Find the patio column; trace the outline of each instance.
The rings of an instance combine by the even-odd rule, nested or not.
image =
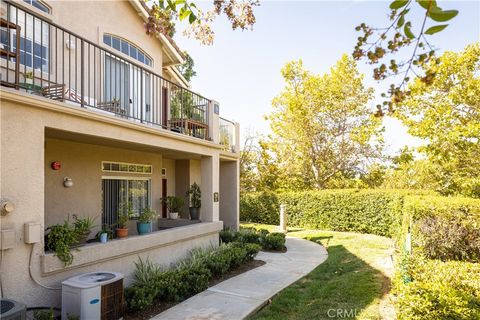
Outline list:
[[[218,200],[219,186],[219,155],[215,153],[215,155],[207,157],[203,157],[201,160],[201,190],[202,194],[201,198],[202,204],[200,217],[202,221],[206,221],[210,222],[219,220],[219,204]]]
[[[210,138],[211,138],[213,142],[218,143],[219,143],[220,139],[219,124],[220,119],[219,112],[219,103],[216,101],[212,100],[209,102],[208,111],[209,109],[208,116],[208,121]]]
[[[237,230],[239,226],[239,161],[222,161],[220,164],[220,188],[221,192],[220,197],[220,220],[223,221],[225,227],[231,228]]]

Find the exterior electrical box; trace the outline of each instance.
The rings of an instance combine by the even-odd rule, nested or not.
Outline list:
[[[5,230],[0,230],[0,250],[4,250],[11,249],[15,247],[15,233],[14,229],[3,229]]]
[[[29,223],[25,223],[24,226],[24,242],[28,244],[38,243],[41,242],[41,224],[39,223],[31,222]]]

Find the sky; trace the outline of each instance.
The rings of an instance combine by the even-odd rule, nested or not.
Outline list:
[[[326,73],[344,53],[351,53],[359,35],[353,28],[363,22],[373,26],[383,27],[388,25],[388,1],[272,1],[264,0],[259,7],[255,8],[256,22],[252,31],[233,31],[228,21],[224,18],[217,19],[213,26],[216,36],[212,46],[204,46],[194,39],[184,37],[181,25],[177,27],[176,42],[194,58],[197,75],[191,80],[192,89],[211,99],[217,100],[220,104],[220,113],[222,117],[239,122],[243,136],[248,130],[264,134],[269,134],[269,124],[262,117],[272,111],[271,100],[280,93],[284,85],[280,72],[281,68],[289,61],[302,59],[306,69],[314,73]],[[447,1],[437,0],[438,5],[444,9],[458,9],[459,14],[443,32],[429,37],[429,41],[441,52],[445,50],[461,51],[466,45],[480,40],[480,0],[470,1]],[[409,135],[404,127],[396,119],[384,118],[385,138],[388,153],[393,154],[406,145],[412,146],[419,145],[420,141]],[[365,74],[365,84],[375,88],[377,96],[387,87],[388,83],[379,83],[372,78],[372,67],[361,61],[358,65],[360,71]],[[419,9],[414,15],[413,25],[419,25],[422,17]],[[212,1],[200,3],[201,7],[208,8]],[[372,102],[372,110],[376,103]]]

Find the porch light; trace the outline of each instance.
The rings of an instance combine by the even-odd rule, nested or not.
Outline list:
[[[67,177],[65,177],[64,180],[63,184],[65,188],[69,188],[73,186],[73,180],[71,178]]]

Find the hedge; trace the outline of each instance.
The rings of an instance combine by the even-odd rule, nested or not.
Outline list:
[[[439,260],[425,259],[421,256],[417,256],[408,262],[406,269],[408,273],[408,281],[398,273],[394,281],[394,290],[397,296],[396,303],[398,320],[429,319],[480,319],[480,263],[475,263],[460,261],[452,261],[444,262]]]
[[[401,221],[401,213],[404,197],[412,193],[431,194],[429,191],[384,190],[347,189],[343,190],[330,190],[275,193],[248,193],[241,196],[240,206],[241,220],[251,222],[274,224],[279,224],[279,204],[286,204],[287,208],[289,225],[307,228],[341,231],[350,231],[364,233],[370,233],[385,236],[393,236]]]

